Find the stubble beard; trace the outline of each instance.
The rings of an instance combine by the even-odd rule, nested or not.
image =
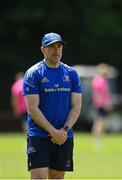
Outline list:
[[[58,66],[60,63],[60,58],[56,58],[58,59],[53,59],[49,62],[54,66]]]

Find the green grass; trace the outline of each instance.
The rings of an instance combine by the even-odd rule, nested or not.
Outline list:
[[[74,160],[74,165],[75,167],[74,172],[67,172],[65,178],[70,179],[122,179],[122,135],[116,134],[112,134],[108,135],[108,134],[103,137],[103,141],[101,147],[97,149],[95,147],[94,139],[90,134],[77,133],[75,136]],[[25,135],[24,135],[20,133],[16,133],[14,134],[0,134],[0,179],[29,179],[29,174],[27,170],[26,161],[26,139]]]

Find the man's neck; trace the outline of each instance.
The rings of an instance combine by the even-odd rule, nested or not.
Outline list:
[[[58,68],[60,64],[60,61],[59,61],[55,63],[56,62],[52,63],[51,61],[51,63],[45,59],[44,60],[44,61],[47,66],[47,67],[54,68]]]

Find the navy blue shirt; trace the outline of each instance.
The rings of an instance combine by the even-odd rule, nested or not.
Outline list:
[[[71,93],[82,93],[81,82],[79,77],[77,73],[74,69],[63,63],[60,63],[59,67],[55,68],[50,68],[45,64],[45,60],[43,60],[33,66],[26,72],[24,77],[23,92],[24,95],[33,94],[38,94],[40,100],[39,104],[39,108],[42,112],[46,118],[55,128],[59,129],[63,127],[65,122],[66,121],[71,108]],[[28,117],[28,135],[30,136],[49,137],[48,132],[43,129],[35,123],[35,122],[29,114]],[[71,138],[73,137],[73,129],[70,129],[69,134],[68,132],[68,137]]]

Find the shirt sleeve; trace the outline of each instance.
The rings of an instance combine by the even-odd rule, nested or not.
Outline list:
[[[75,70],[73,70],[71,75],[72,81],[72,92],[78,93],[82,93],[83,89],[82,87],[81,80],[78,74]]]
[[[23,82],[23,95],[32,94],[39,94],[39,90],[38,79],[36,75],[36,71],[32,71],[31,69],[29,70],[25,73],[25,74]]]

